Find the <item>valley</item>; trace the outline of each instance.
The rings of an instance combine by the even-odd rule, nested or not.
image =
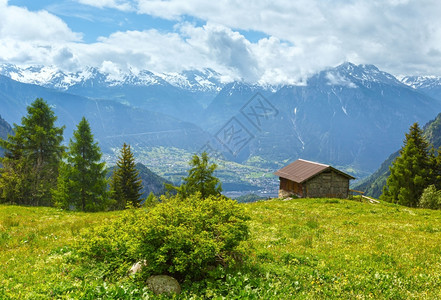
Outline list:
[[[254,193],[265,198],[270,197],[276,197],[278,192],[278,178],[271,173],[275,172],[271,169],[255,166],[249,164],[241,164],[229,161],[218,159],[212,159],[211,161],[217,164],[218,167],[214,174],[221,180],[224,194],[234,198],[249,193]],[[180,185],[182,178],[186,176],[189,167],[188,163],[194,153],[173,147],[142,147],[138,148],[136,146],[132,149],[138,161],[146,166],[157,174],[169,180],[175,185]],[[114,148],[114,155],[107,154],[104,158],[109,165],[115,164],[119,149]]]
[[[188,168],[188,162],[192,155],[206,150],[218,165],[217,175],[223,183],[226,195],[237,196],[253,192],[265,197],[277,195],[278,178],[271,174],[281,167],[299,158],[330,164],[343,170],[360,180],[373,173],[386,158],[401,146],[403,134],[413,122],[424,125],[441,111],[441,102],[438,93],[441,81],[433,77],[405,77],[398,79],[372,65],[357,65],[347,62],[336,67],[326,69],[311,76],[305,84],[277,86],[243,82],[223,82],[220,75],[212,70],[191,70],[180,73],[154,73],[147,71],[112,76],[95,68],[87,68],[80,72],[68,73],[49,67],[34,67],[22,68],[9,64],[0,65],[0,114],[9,124],[19,123],[26,110],[26,106],[38,97],[45,99],[58,117],[58,124],[66,126],[64,136],[67,144],[74,128],[83,115],[90,121],[92,130],[104,154],[105,161],[111,166],[116,161],[116,153],[124,142],[132,145],[137,161],[177,185]]]

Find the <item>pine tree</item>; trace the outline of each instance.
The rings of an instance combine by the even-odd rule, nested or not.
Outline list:
[[[107,192],[107,184],[105,166],[104,162],[100,163],[101,155],[101,151],[97,143],[94,141],[88,121],[83,117],[77,127],[69,144],[66,161],[61,170],[57,188],[53,193],[56,203],[62,207],[74,208],[78,210],[87,211],[97,211],[104,210],[108,207],[109,203]]]
[[[142,195],[141,191],[142,187],[142,181],[139,175],[139,172],[136,168],[134,157],[129,145],[124,144],[121,150],[121,154],[118,159],[110,184],[110,188],[112,197],[116,202],[115,207],[117,209],[125,209],[128,205],[134,207],[139,207],[142,200]]]
[[[13,135],[9,135],[7,140],[0,140],[0,146],[5,149],[5,157],[0,159],[3,166],[1,171],[0,182],[0,196],[6,203],[6,201],[18,204],[37,205],[51,205],[52,203],[50,190],[55,186],[58,175],[58,169],[64,150],[62,144],[64,127],[56,127],[55,122],[57,118],[54,113],[48,105],[43,99],[37,98],[27,109],[28,115],[22,118],[22,126],[14,124]]]
[[[403,147],[400,151],[400,156],[397,157],[390,168],[391,173],[387,180],[387,183],[383,190],[381,199],[386,201],[395,203],[406,206],[417,207],[421,196],[424,190],[430,183],[433,179],[433,174],[432,170],[434,158],[431,152],[429,143],[425,139],[421,130],[416,122],[410,128],[409,132],[406,136]]]
[[[441,190],[441,146],[437,151],[437,152],[436,156],[433,149],[433,152],[432,150],[430,155],[431,163],[430,172],[431,170],[430,176],[430,180],[431,178],[430,184],[434,185],[437,190]]]
[[[214,164],[209,165],[208,160],[208,154],[205,152],[203,152],[200,158],[196,153],[192,158],[189,165],[193,167],[188,171],[188,177],[183,178],[183,182],[180,187],[172,187],[168,185],[167,187],[175,189],[181,197],[185,198],[198,192],[199,192],[204,199],[211,195],[219,195],[222,191],[220,180],[216,177],[213,174],[217,167],[217,165],[213,163]]]

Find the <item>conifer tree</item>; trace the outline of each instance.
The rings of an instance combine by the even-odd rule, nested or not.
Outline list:
[[[172,188],[176,190],[181,197],[185,198],[198,192],[199,192],[204,199],[211,195],[217,195],[221,194],[222,190],[221,184],[219,179],[213,175],[213,174],[217,167],[214,163],[210,165],[208,161],[208,154],[205,152],[203,152],[200,158],[196,153],[192,158],[189,165],[193,167],[188,171],[188,177],[183,178],[183,182],[180,187],[172,187],[168,184],[166,188]]]
[[[434,154],[435,150],[432,150],[430,156],[431,161],[430,172],[430,184],[435,186],[436,190],[441,190],[441,147],[436,151],[436,155]]]
[[[73,134],[73,138],[70,141],[67,154],[66,161],[61,170],[58,182],[57,189],[53,191],[55,200],[58,205],[65,208],[69,207],[84,211],[97,211],[104,210],[109,206],[109,201],[107,191],[107,184],[105,166],[104,162],[100,163],[101,155],[101,151],[97,143],[94,141],[88,121],[83,117]]]
[[[421,196],[424,190],[433,179],[433,174],[432,170],[434,158],[431,153],[430,146],[424,137],[422,131],[418,125],[418,123],[414,123],[407,134],[402,148],[399,155],[390,168],[391,173],[387,180],[386,186],[384,187],[381,199],[386,201],[395,203],[406,206],[417,207]]]
[[[110,182],[111,197],[115,202],[115,209],[125,209],[128,205],[134,207],[139,207],[142,200],[142,195],[141,191],[142,187],[142,181],[139,175],[139,171],[136,169],[135,160],[130,148],[130,146],[124,143],[119,157]]]
[[[22,125],[14,124],[13,135],[9,135],[7,140],[0,139],[0,146],[5,149],[5,155],[0,161],[3,166],[0,177],[0,198],[6,201],[18,204],[37,205],[52,205],[50,190],[55,186],[58,175],[58,169],[64,150],[62,144],[64,127],[56,127],[55,122],[57,118],[54,113],[45,101],[38,97],[27,109],[28,114],[22,118]]]

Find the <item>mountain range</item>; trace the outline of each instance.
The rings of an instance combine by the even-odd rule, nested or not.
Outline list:
[[[43,98],[53,109],[58,119],[58,125],[66,125],[65,138],[67,142],[83,115],[89,120],[91,127],[96,138],[105,152],[110,152],[112,148],[119,148],[124,142],[141,146],[176,146],[196,150],[195,144],[202,144],[208,135],[196,125],[157,112],[147,111],[110,100],[98,100],[51,89],[32,84],[22,83],[0,75],[0,114],[10,123],[20,123],[21,117],[26,114],[26,107],[37,98]]]
[[[104,152],[110,155],[125,142],[137,147],[174,147],[194,153],[206,147],[222,154],[224,158],[241,164],[267,168],[269,172],[300,157],[336,166],[358,177],[369,175],[392,153],[401,146],[404,134],[413,122],[424,124],[441,112],[441,77],[407,77],[397,78],[371,65],[356,65],[348,62],[333,68],[326,69],[312,76],[302,85],[270,86],[256,83],[238,82],[223,82],[221,75],[210,69],[161,74],[145,71],[131,72],[114,75],[90,67],[75,73],[63,72],[51,67],[32,67],[22,68],[9,64],[0,65],[0,113],[8,123],[19,123],[29,104],[38,97],[44,98],[54,109],[60,125],[65,125],[66,141],[83,115],[90,121],[92,129]]]

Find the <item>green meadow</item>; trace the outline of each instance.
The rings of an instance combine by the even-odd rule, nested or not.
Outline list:
[[[247,253],[241,266],[234,269],[214,269],[211,277],[202,281],[181,283],[183,292],[175,298],[182,299],[410,299],[435,299],[441,297],[441,211],[409,208],[386,203],[374,204],[353,200],[331,199],[295,199],[286,201],[276,199],[244,204],[251,218],[249,222],[251,236],[241,246]],[[78,255],[75,248],[82,229],[96,225],[119,216],[122,212],[90,213],[68,212],[52,208],[0,205],[0,299],[155,299],[154,295],[135,277],[126,276],[116,277],[104,273],[102,265],[86,261]]]

